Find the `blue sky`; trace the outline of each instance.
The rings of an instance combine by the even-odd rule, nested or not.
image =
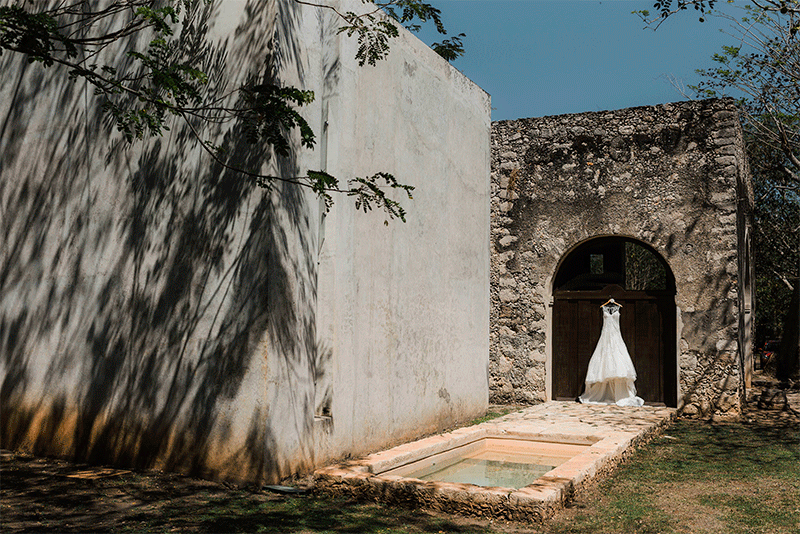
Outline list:
[[[631,14],[633,10],[652,9],[653,0],[429,0],[441,10],[449,34],[466,33],[466,55],[452,63],[492,96],[492,120],[498,120],[614,109],[685,100],[669,81],[670,76],[682,84],[696,84],[699,80],[694,69],[714,66],[711,57],[724,44],[732,44],[735,39],[719,31],[731,25],[725,20],[708,16],[703,24],[698,21],[699,13],[686,11],[668,20],[656,31],[646,29],[638,16]],[[428,43],[439,38],[434,32],[421,32],[420,37]],[[729,12],[736,13],[721,0],[721,7]]]

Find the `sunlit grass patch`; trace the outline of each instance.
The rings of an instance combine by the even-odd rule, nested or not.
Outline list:
[[[629,461],[578,499],[573,507],[554,520],[549,531],[556,533],[642,533],[658,532],[793,533],[800,532],[800,443],[796,426],[764,425],[741,423],[714,424],[693,420],[679,420],[663,435],[636,452]]]
[[[798,531],[800,527],[800,520],[797,496],[788,495],[778,499],[774,503],[757,494],[751,496],[735,495],[717,493],[715,494],[702,496],[699,501],[708,506],[716,508],[722,511],[722,517],[726,522],[730,533],[765,533]]]

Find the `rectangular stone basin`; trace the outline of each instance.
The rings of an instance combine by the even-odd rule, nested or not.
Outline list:
[[[492,421],[432,436],[356,459],[320,469],[315,472],[315,490],[322,492],[393,504],[426,508],[452,513],[530,521],[541,521],[574,497],[575,492],[588,480],[611,469],[632,450],[632,446],[658,433],[674,416],[674,409],[647,407],[592,406],[552,401]]]
[[[619,444],[595,435],[544,435],[510,431],[499,431],[487,425],[479,425],[409,443],[356,460],[316,471],[315,483],[318,489],[331,493],[442,510],[452,513],[538,520],[548,516],[570,496],[576,484],[595,473],[611,453],[618,450]]]
[[[545,474],[588,448],[589,444],[558,443],[499,437],[487,437],[447,450],[381,473],[381,475],[392,475],[429,481],[436,481],[471,484],[487,487],[503,487],[517,489],[529,485]]]

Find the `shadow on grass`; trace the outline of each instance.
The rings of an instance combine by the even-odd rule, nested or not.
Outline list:
[[[1,531],[28,532],[54,531],[63,532],[161,532],[170,530],[183,532],[352,533],[455,533],[486,532],[485,528],[409,509],[383,507],[340,499],[318,498],[310,495],[290,496],[228,488],[222,485],[172,474],[123,472],[106,478],[74,478],[88,468],[53,460],[6,455],[2,464],[2,486],[0,493],[3,509],[0,527]]]
[[[166,531],[197,532],[338,533],[410,533],[547,532],[551,534],[695,532],[699,529],[709,532],[798,532],[797,507],[800,502],[800,446],[798,422],[776,412],[750,422],[713,424],[695,420],[679,420],[661,436],[635,453],[628,462],[575,501],[574,506],[542,527],[531,525],[500,526],[477,520],[429,514],[423,511],[307,495],[289,496],[231,488],[215,483],[162,473],[123,473],[107,478],[69,478],[87,467],[43,459],[4,455],[2,467],[0,530],[23,532],[57,531],[62,532],[161,532]]]
[[[639,476],[652,480],[654,475],[662,482],[673,481],[677,478],[703,476],[720,481],[736,479],[748,476],[797,476],[800,463],[800,426],[792,419],[781,420],[779,416],[765,420],[761,418],[753,422],[729,423],[704,423],[696,421],[680,421],[668,431],[668,437],[662,437],[655,446],[641,453],[644,458],[651,455],[660,457],[659,462],[652,462],[653,470],[638,470]]]
[[[678,420],[660,437],[638,451],[610,477],[603,480],[578,498],[566,513],[547,526],[552,534],[610,533],[729,532],[796,533],[800,527],[796,512],[800,498],[800,422],[790,414],[774,412],[746,414],[742,422],[711,423],[697,420]]]
[[[379,506],[335,499],[316,499],[312,497],[293,497],[279,502],[273,501],[254,503],[252,497],[242,496],[210,501],[207,509],[197,511],[200,515],[196,524],[204,531],[213,532],[229,531],[242,532],[256,531],[277,533],[296,532],[376,533],[395,532],[442,532],[459,533],[476,532],[475,528],[462,526],[451,521],[409,509],[390,509]],[[166,527],[191,528],[193,521],[188,520],[179,524],[169,521],[153,525],[156,529]],[[165,510],[164,518],[180,510]]]

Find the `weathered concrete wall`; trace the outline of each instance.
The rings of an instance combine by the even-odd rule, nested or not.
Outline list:
[[[302,111],[319,138],[315,151],[297,150],[295,158],[276,158],[241,138],[240,129],[207,127],[200,134],[228,146],[236,163],[291,177],[320,167],[342,178],[384,170],[417,187],[407,226],[395,221],[384,228],[382,214],[359,215],[343,197],[326,219],[315,196],[290,185],[266,191],[212,163],[184,126],[176,123],[164,137],[127,148],[102,117],[90,87],[69,81],[58,67],[44,70],[4,54],[0,84],[0,222],[4,237],[0,254],[0,362],[3,446],[94,461],[168,469],[241,480],[271,480],[316,466],[330,457],[361,452],[482,412],[487,402],[486,339],[488,328],[488,250],[476,234],[488,236],[489,97],[406,33],[395,42],[390,61],[362,70],[355,65],[353,44],[337,34],[332,13],[291,2],[228,0],[210,11],[209,28],[217,50],[226,54],[219,92],[236,86],[250,74],[315,91],[318,99]],[[421,250],[437,249],[450,252],[423,264]],[[354,0],[345,9],[362,6]]]
[[[750,347],[742,346],[741,329],[749,327],[749,320],[739,322],[746,298],[740,291],[740,280],[749,266],[739,258],[746,245],[743,225],[747,224],[752,197],[736,108],[730,101],[715,100],[604,112],[499,122],[493,124],[492,151],[492,190],[490,382],[491,398],[496,401],[533,402],[549,399],[551,381],[551,310],[553,278],[561,259],[578,244],[596,236],[623,236],[635,238],[653,247],[668,263],[677,281],[678,401],[687,413],[736,410],[742,390],[741,364]]]
[[[386,168],[395,169],[399,181],[416,185],[412,201],[402,201],[411,214],[407,223],[383,225],[383,213],[362,214],[341,202],[325,219],[321,239],[318,318],[320,344],[329,360],[324,364],[331,374],[318,391],[318,412],[328,409],[333,420],[318,420],[318,456],[327,458],[376,450],[388,442],[397,443],[474,417],[488,406],[489,254],[489,205],[490,111],[488,95],[413,36],[403,33],[386,62],[377,68],[358,68],[353,62],[339,63],[331,71],[339,84],[323,104],[328,127],[326,169],[338,176],[364,175]],[[336,40],[339,58],[354,57],[358,43],[341,35]]]

